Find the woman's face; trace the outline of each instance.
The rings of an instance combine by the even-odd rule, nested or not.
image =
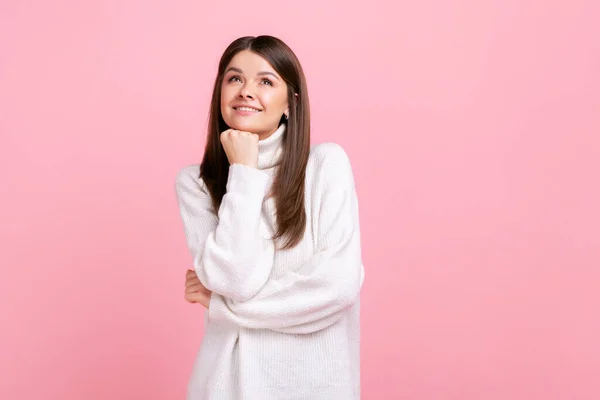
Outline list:
[[[267,138],[278,128],[282,115],[287,112],[288,107],[287,94],[287,84],[264,58],[248,50],[244,50],[236,54],[226,68],[221,90],[221,113],[226,124],[234,129],[258,134],[261,140]]]

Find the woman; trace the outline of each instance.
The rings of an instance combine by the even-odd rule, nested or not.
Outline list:
[[[279,39],[269,36],[237,38],[225,51],[220,61],[211,104],[207,141],[202,164],[184,167],[177,176],[176,191],[189,249],[193,257],[193,270],[187,270],[185,300],[205,306],[205,332],[190,379],[188,390],[188,400],[269,400],[273,399],[342,400],[360,398],[359,331],[359,294],[364,278],[361,254],[357,197],[350,162],[344,150],[337,144],[325,143],[310,147],[309,104],[306,83],[300,63],[289,47]]]

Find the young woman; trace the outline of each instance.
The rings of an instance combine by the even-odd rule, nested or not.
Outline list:
[[[207,141],[202,164],[184,167],[176,178],[176,191],[189,249],[193,258],[193,269],[187,271],[185,300],[206,306],[204,335],[189,382],[188,400],[279,400],[284,399],[319,400],[351,400],[360,398],[359,311],[359,293],[365,276],[361,256],[358,205],[351,165],[345,151],[338,144],[328,143],[311,146],[309,104],[305,77],[297,57],[285,43],[271,36],[237,38],[225,51],[220,61],[211,104]]]

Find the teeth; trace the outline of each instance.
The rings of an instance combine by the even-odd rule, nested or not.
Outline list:
[[[253,108],[247,107],[238,107],[237,110],[241,111],[258,112],[259,110]]]

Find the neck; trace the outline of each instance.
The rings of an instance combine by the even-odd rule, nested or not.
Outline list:
[[[286,128],[286,124],[281,124],[273,133],[266,138],[259,141],[258,145],[259,149],[258,162],[258,169],[262,170],[271,168],[279,164],[283,148],[283,139]]]

